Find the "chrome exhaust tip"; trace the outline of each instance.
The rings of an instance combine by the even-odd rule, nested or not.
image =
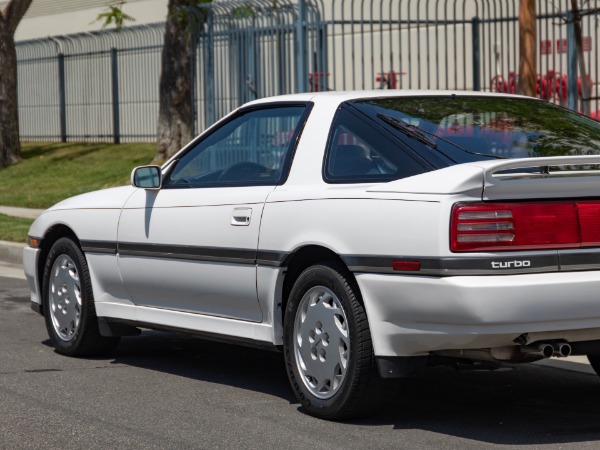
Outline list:
[[[550,344],[546,343],[541,343],[522,347],[521,352],[525,358],[534,360],[537,359],[548,358],[554,355],[555,351],[554,347]]]
[[[559,343],[554,345],[554,356],[561,357],[567,357],[571,355],[572,351],[570,344],[566,343]]]
[[[555,351],[555,350],[552,345],[548,344],[541,344],[539,348],[542,355],[546,358],[548,358],[554,355]]]

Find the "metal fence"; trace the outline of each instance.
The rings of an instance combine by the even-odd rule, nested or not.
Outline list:
[[[216,0],[207,6],[208,18],[196,41],[195,90],[191,99],[196,115],[196,130],[201,131],[221,116],[248,100],[272,95],[311,91],[369,89],[438,89],[496,91],[511,93],[518,91],[518,0]],[[158,89],[164,24],[124,28],[120,33],[110,31],[79,34],[18,43],[19,101],[21,135],[24,140],[101,141],[155,141],[158,110]],[[597,16],[588,14],[583,21],[583,55],[592,90],[589,100],[582,98],[569,0],[537,0],[538,96],[581,111],[585,105],[595,118],[599,107],[596,87],[600,76],[596,48],[598,35]],[[600,6],[600,0],[579,0],[584,13]]]
[[[22,140],[119,141],[123,139],[130,141],[147,141],[155,139],[158,110],[158,86],[164,25],[158,24],[127,29],[120,32],[102,32],[73,35],[18,43],[19,114]]]

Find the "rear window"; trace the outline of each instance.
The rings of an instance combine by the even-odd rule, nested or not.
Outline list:
[[[345,108],[341,108],[338,112],[331,128],[325,160],[323,173],[325,181],[329,183],[355,183],[384,182],[419,174],[431,169],[417,155],[376,124],[360,115],[349,111]]]
[[[445,96],[439,97],[392,98],[366,100],[353,102],[353,106],[377,121],[408,144],[427,160],[433,161],[445,160],[446,165],[488,159],[600,154],[600,123],[554,105],[535,100],[500,97],[473,97]]]

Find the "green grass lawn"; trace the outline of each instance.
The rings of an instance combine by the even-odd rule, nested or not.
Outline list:
[[[70,143],[23,143],[22,148],[22,160],[19,164],[0,170],[0,205],[36,208],[46,208],[66,198],[83,193],[104,188],[128,184],[131,171],[135,166],[147,164],[153,159],[156,148],[156,144],[123,144],[119,145],[100,143],[92,144]]]
[[[147,164],[153,159],[156,149],[156,144],[123,144],[119,145],[99,143],[93,144],[69,143],[23,143],[22,148],[22,161],[18,164],[0,170],[0,205],[36,208],[46,208],[68,197],[95,190],[128,184],[131,171],[135,166]],[[16,218],[0,215],[0,240],[25,242],[28,229],[33,220]]]
[[[18,218],[7,216],[0,213],[0,240],[16,242],[26,243],[28,231],[33,221],[32,219]]]

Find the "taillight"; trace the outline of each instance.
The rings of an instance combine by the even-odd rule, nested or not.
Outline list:
[[[453,207],[451,223],[451,250],[455,252],[476,251],[519,250],[565,248],[575,248],[585,246],[600,246],[600,201],[573,202],[541,202],[458,204]]]
[[[600,246],[600,202],[578,202],[577,205],[581,230],[582,246]]]

